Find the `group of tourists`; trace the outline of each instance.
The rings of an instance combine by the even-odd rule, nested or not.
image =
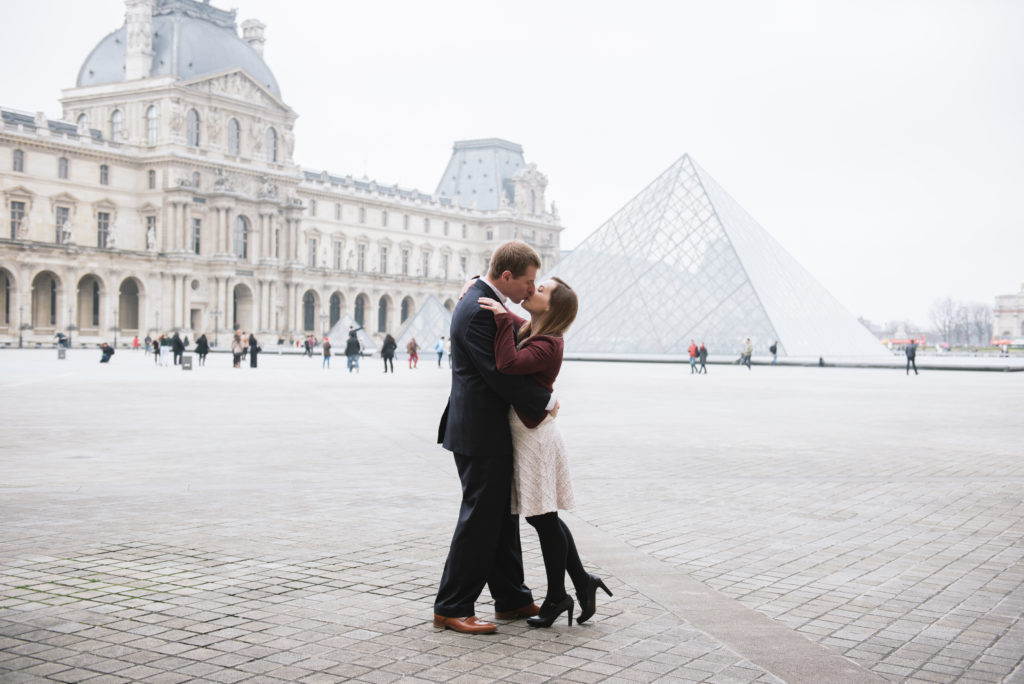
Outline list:
[[[358,332],[362,327],[350,326],[349,332],[345,345],[344,352],[347,362],[347,366],[349,373],[354,372],[359,373],[359,360],[362,354],[362,345],[358,337]],[[329,337],[325,336],[323,340],[322,349],[322,368],[329,369],[333,346],[330,341]],[[308,338],[305,342],[307,349],[311,348],[309,343],[313,342],[315,347],[315,338],[312,339]],[[385,373],[387,361],[385,358]]]

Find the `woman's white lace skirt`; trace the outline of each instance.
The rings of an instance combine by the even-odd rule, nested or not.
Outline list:
[[[511,512],[525,517],[574,508],[575,503],[567,455],[567,448],[556,420],[549,416],[534,429],[526,428],[514,410],[510,409],[509,418],[513,443],[514,455],[513,485],[511,495]]]

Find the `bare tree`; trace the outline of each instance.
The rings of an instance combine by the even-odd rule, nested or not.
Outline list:
[[[969,345],[971,339],[973,328],[969,309],[967,305],[963,303],[957,302],[955,306],[953,324],[954,338],[957,344],[964,345]]]
[[[971,326],[979,345],[986,346],[991,342],[992,336],[993,312],[991,307],[982,303],[974,303],[969,306]]]
[[[955,331],[956,313],[956,306],[953,298],[948,297],[936,299],[930,312],[930,319],[933,325],[942,338],[942,341],[949,343],[953,341],[953,336]]]

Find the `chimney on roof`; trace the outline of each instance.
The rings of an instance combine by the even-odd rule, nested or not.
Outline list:
[[[125,80],[134,80],[146,78],[151,75],[152,62],[154,54],[152,47],[153,27],[153,14],[154,0],[125,0],[126,9],[125,22],[126,43],[125,62]]]
[[[266,27],[263,23],[256,19],[248,19],[242,23],[243,34],[243,38],[254,50],[262,59],[264,47],[266,41],[264,33]]]

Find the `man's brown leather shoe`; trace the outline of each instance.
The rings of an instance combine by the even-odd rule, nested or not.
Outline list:
[[[540,608],[533,602],[517,609],[509,611],[495,611],[495,618],[501,620],[512,620],[520,618],[526,618],[535,616],[540,613]]]
[[[487,634],[497,632],[497,626],[491,623],[482,621],[473,616],[465,617],[447,617],[434,614],[433,623],[434,627],[444,629],[451,629],[458,632],[470,634]]]

